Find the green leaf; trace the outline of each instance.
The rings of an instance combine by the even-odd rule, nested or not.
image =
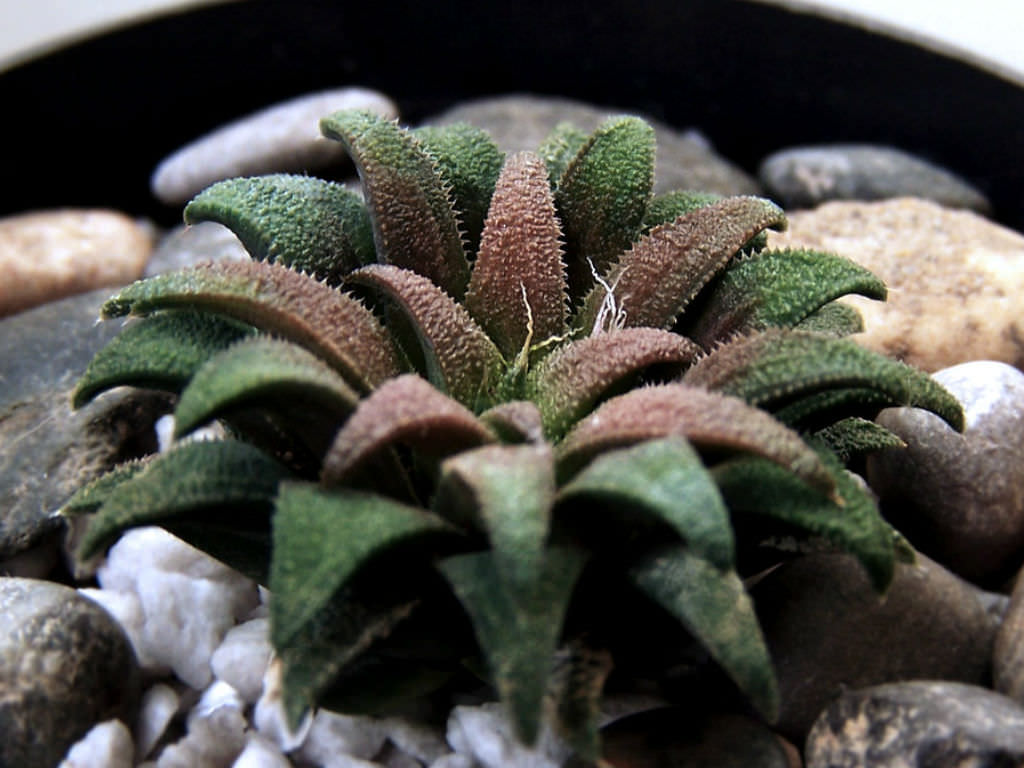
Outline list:
[[[494,433],[461,404],[439,392],[423,379],[410,374],[388,381],[362,401],[336,436],[323,464],[322,481],[327,486],[337,485],[349,480],[372,458],[397,443],[405,443],[436,456],[476,447],[496,439]]]
[[[397,545],[418,542],[431,546],[441,539],[457,536],[457,532],[438,517],[422,509],[402,504],[378,495],[346,489],[325,490],[314,484],[293,482],[280,484],[273,525],[274,549],[269,586],[274,596],[271,606],[271,638],[276,649],[290,649],[303,634],[304,628],[327,608],[334,596],[370,561]]]
[[[437,162],[444,180],[449,186],[454,208],[461,222],[470,253],[475,253],[478,249],[485,216],[504,160],[503,154],[485,130],[464,123],[442,126],[424,126],[411,131],[422,146]]]
[[[691,190],[674,190],[653,196],[644,215],[642,230],[642,234],[646,234],[654,227],[671,222],[683,215],[717,202],[723,199],[723,195],[716,193]],[[756,235],[743,246],[743,250],[759,251],[767,246],[767,237],[763,232]]]
[[[719,569],[683,545],[669,545],[640,560],[630,571],[630,576],[640,589],[686,626],[767,720],[774,721],[779,709],[779,695],[771,662],[751,601],[735,571]]]
[[[269,333],[288,339],[313,352],[341,373],[360,392],[368,391],[401,371],[396,351],[385,329],[369,310],[351,296],[283,266],[253,261],[221,261],[161,275],[134,283],[123,289],[102,306],[105,317],[147,314],[160,310],[184,307],[212,312],[241,320]]]
[[[537,153],[543,161],[548,171],[548,175],[551,188],[555,189],[559,184],[568,166],[588,141],[588,135],[570,122],[562,122],[557,124],[537,149]]]
[[[857,557],[864,566],[877,590],[883,592],[892,580],[894,568],[894,531],[882,517],[867,491],[826,450],[820,454],[833,474],[838,492],[839,503],[815,492],[772,464],[756,458],[748,457],[725,462],[712,470],[727,505],[735,512],[749,513],[776,520],[826,538]]]
[[[607,651],[589,648],[580,641],[575,641],[566,648],[558,650],[550,686],[554,691],[558,732],[564,736],[579,757],[596,763],[601,757],[599,726],[601,696],[605,682],[614,665],[611,655]]]
[[[716,342],[735,334],[772,327],[790,327],[799,323],[826,304],[842,296],[855,293],[879,300],[886,299],[885,284],[868,270],[850,260],[835,254],[808,250],[765,250],[756,254],[735,260],[712,286],[695,323],[686,325],[684,332],[704,347],[709,348]]]
[[[104,391],[116,386],[132,386],[179,391],[205,361],[234,342],[252,333],[253,329],[229,319],[190,311],[173,311],[158,314],[129,324],[95,355],[76,385],[72,397],[73,408],[79,408]]]
[[[510,361],[527,352],[529,346],[566,333],[567,305],[566,278],[561,246],[561,232],[543,162],[535,155],[524,152],[509,156],[502,170],[492,200],[465,301],[465,307],[495,343],[505,359]]]
[[[569,428],[590,411],[601,398],[621,389],[624,382],[634,379],[644,370],[657,367],[662,374],[679,373],[695,360],[700,353],[699,348],[683,336],[671,332],[650,328],[628,328],[602,333],[566,344],[545,358],[528,376],[528,392],[540,408],[546,433],[554,439],[560,438]]]
[[[593,328],[610,292],[615,296],[617,305],[625,310],[625,321],[628,326],[671,327],[677,317],[701,290],[752,237],[766,228],[783,228],[786,220],[783,211],[770,201],[761,198],[740,196],[727,198],[695,210],[668,223],[657,226],[625,252],[586,297],[574,322],[579,328]]]
[[[592,497],[623,507],[639,510],[669,525],[684,540],[691,551],[721,569],[731,568],[734,561],[734,545],[729,515],[716,486],[697,453],[683,437],[674,436],[668,438],[643,442],[634,447],[607,452],[597,458],[560,490],[559,500],[570,500],[577,497]]]
[[[841,337],[863,332],[864,328],[863,319],[860,312],[854,307],[839,301],[833,301],[823,306],[795,325],[794,329]]]
[[[654,176],[655,141],[653,128],[640,118],[626,116],[613,118],[602,123],[572,160],[561,177],[556,193],[556,201],[564,228],[567,250],[574,260],[569,263],[569,278],[572,296],[579,296],[593,282],[592,269],[601,274],[614,259],[632,244],[639,234],[643,216],[652,193]]]
[[[186,443],[156,457],[128,479],[118,484],[106,497],[79,545],[78,556],[84,560],[98,554],[126,529],[146,525],[171,524],[174,518],[201,518],[211,512],[227,508],[241,510],[235,517],[241,528],[247,527],[247,521],[262,521],[269,513],[279,481],[289,476],[288,471],[277,462],[246,443],[230,440]]]
[[[705,387],[741,398],[755,406],[771,409],[825,390],[870,390],[885,400],[886,405],[903,405],[923,408],[933,411],[959,432],[963,429],[963,413],[959,402],[934,380],[922,371],[863,348],[849,339],[838,339],[812,333],[772,329],[767,331],[735,339],[717,348],[688,369],[682,379],[684,383]]]
[[[132,460],[120,464],[77,490],[72,496],[59,510],[59,514],[70,517],[94,513],[102,506],[118,486],[131,479],[145,468],[156,456],[151,455],[140,459]]]
[[[851,387],[816,391],[771,409],[773,416],[781,422],[801,431],[816,431],[842,419],[858,417],[865,418],[874,418],[878,411],[890,404],[892,399],[885,393],[871,387]]]
[[[175,437],[181,437],[229,410],[250,403],[268,403],[272,409],[276,400],[282,403],[301,402],[305,407],[317,409],[319,419],[339,425],[358,403],[359,396],[342,377],[312,354],[290,342],[267,338],[258,338],[240,342],[219,353],[202,366],[182,393],[175,411]]]
[[[557,447],[558,476],[565,479],[597,454],[643,441],[680,435],[700,450],[754,453],[774,462],[827,495],[834,490],[834,481],[819,457],[800,436],[771,417],[768,413],[748,405],[739,399],[680,384],[669,384],[638,389],[609,400],[578,424]]]
[[[501,581],[510,590],[529,590],[542,566],[555,490],[553,457],[549,444],[511,446],[501,445],[486,446],[458,454],[443,463],[434,509],[442,516],[463,526],[471,526],[486,533]]]
[[[464,252],[456,216],[438,165],[411,132],[384,118],[367,112],[342,111],[321,119],[320,127],[323,134],[342,143],[356,166],[372,221],[378,261],[413,271],[426,277],[456,299],[462,299],[469,277],[469,265]]]
[[[426,365],[425,376],[435,387],[473,409],[490,400],[505,368],[501,355],[490,339],[462,306],[429,280],[413,272],[388,265],[374,265],[354,272],[349,277],[350,282],[379,290],[399,308],[415,330]]]
[[[369,216],[359,195],[338,184],[307,176],[276,174],[247,178],[235,178],[217,182],[196,196],[184,209],[185,222],[213,221],[231,228],[254,259],[278,263],[311,274],[336,286],[350,270],[375,261],[373,237]]]
[[[834,423],[816,433],[815,437],[824,442],[837,456],[844,465],[857,455],[889,449],[906,447],[906,443],[892,432],[875,422],[860,418],[850,417]]]
[[[584,556],[572,549],[550,548],[530,584],[509,583],[504,577],[498,556],[492,551],[452,556],[441,561],[438,566],[471,618],[478,641],[486,658],[493,681],[514,722],[518,736],[529,745],[536,741],[541,720],[542,707],[555,652],[569,600],[584,563]]]

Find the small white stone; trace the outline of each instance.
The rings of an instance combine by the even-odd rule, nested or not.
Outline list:
[[[193,708],[189,716],[189,726],[194,721],[211,716],[218,711],[225,708],[233,709],[240,712],[244,710],[245,704],[235,689],[227,683],[222,681],[217,681],[204,691],[200,699]]]
[[[247,703],[255,703],[260,697],[263,677],[272,655],[272,647],[268,638],[269,618],[256,618],[234,627],[228,631],[220,645],[213,653],[210,664],[215,676],[233,686]]]
[[[513,729],[500,704],[490,703],[478,707],[466,706],[457,706],[449,716],[447,736],[448,742],[456,752],[472,756],[484,768],[559,768],[569,756],[571,751],[566,744],[557,738],[547,726],[543,726],[537,744],[531,749],[520,743],[513,734]]]
[[[301,747],[311,730],[314,718],[308,712],[297,729],[293,731],[288,725],[283,706],[283,693],[280,661],[275,659],[268,665],[263,682],[263,692],[255,707],[253,714],[253,723],[258,731],[277,745],[284,753],[289,753]]]
[[[292,764],[273,743],[258,734],[250,733],[247,738],[246,747],[234,762],[231,768],[292,768]]]
[[[457,753],[450,753],[439,758],[430,764],[429,768],[478,768],[478,764],[469,755]]]
[[[319,709],[314,717],[309,732],[298,753],[303,759],[318,765],[330,765],[334,756],[342,755],[368,759],[373,757],[382,749],[386,737],[383,722],[369,717],[349,716]]]
[[[212,183],[227,178],[279,172],[304,172],[316,170],[337,161],[345,155],[342,143],[324,138],[319,131],[319,120],[336,111],[346,109],[364,109],[392,119],[398,115],[395,103],[378,92],[361,88],[349,87],[309,94],[276,104],[226,125],[196,140],[163,160],[153,174],[150,187],[157,198],[170,205],[183,203]]]
[[[135,728],[135,739],[137,756],[141,758],[147,757],[162,735],[178,710],[180,700],[178,695],[169,685],[158,683],[147,690],[142,697],[138,718]]]
[[[133,764],[133,753],[134,749],[130,733],[125,725],[118,720],[110,720],[96,725],[80,740],[72,746],[58,768],[131,768]]]
[[[157,768],[229,768],[245,747],[248,725],[241,710],[230,706],[223,706],[204,716],[190,716],[188,720],[188,733],[184,738],[164,749],[157,762]]]
[[[423,763],[430,763],[451,752],[442,733],[420,723],[411,722],[400,718],[390,718],[385,721],[387,738],[398,748]]]

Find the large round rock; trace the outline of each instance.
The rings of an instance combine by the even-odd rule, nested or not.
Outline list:
[[[962,402],[967,427],[961,436],[930,412],[911,408],[885,409],[877,421],[907,442],[907,449],[886,451],[871,458],[868,465],[868,480],[880,497],[885,516],[921,550],[962,576],[981,585],[996,586],[1018,570],[1024,557],[1024,373],[1000,362],[978,361],[954,366],[935,373],[933,377]]]
[[[139,669],[128,639],[115,621],[98,605],[69,588],[46,581],[0,577],[0,766],[36,766],[57,765],[69,747],[98,722],[116,718],[130,725],[139,699]]]

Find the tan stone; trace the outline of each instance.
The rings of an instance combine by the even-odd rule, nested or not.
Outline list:
[[[57,210],[17,215],[0,219],[0,312],[0,316],[11,314],[55,299],[101,287],[125,284],[140,277],[151,252],[153,236],[149,228],[118,212],[102,210]]]
[[[843,299],[862,311],[866,331],[853,337],[866,346],[932,372],[967,360],[990,359],[1024,368],[1024,321],[1019,310],[1024,300],[1024,236],[971,212],[946,209],[932,202],[908,197],[878,202],[830,202],[810,211],[790,213],[788,232],[769,234],[772,247],[808,247],[837,252],[871,269],[885,281],[890,292],[886,303],[856,297]]]

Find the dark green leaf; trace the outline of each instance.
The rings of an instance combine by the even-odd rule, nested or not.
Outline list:
[[[644,592],[684,624],[702,644],[765,718],[772,722],[776,717],[779,705],[779,695],[771,662],[751,601],[735,571],[719,569],[682,545],[670,545],[644,558],[631,569],[630,576]]]
[[[464,123],[441,126],[424,126],[411,131],[422,146],[437,162],[443,178],[449,186],[454,208],[461,222],[470,253],[477,251],[486,214],[504,158],[499,148],[483,129]]]
[[[77,490],[71,498],[58,510],[61,515],[72,517],[92,513],[98,510],[116,488],[142,471],[155,456],[150,455],[142,459],[129,461],[121,464]]]
[[[793,329],[820,333],[840,337],[847,336],[864,331],[864,323],[860,312],[854,307],[839,301],[833,301],[823,306],[795,325]]]
[[[895,448],[905,448],[906,444],[898,436],[879,424],[862,418],[851,417],[838,421],[817,432],[815,436],[826,444],[844,464],[854,457],[866,453]]]
[[[671,222],[683,215],[717,202],[724,198],[721,194],[691,190],[673,190],[653,196],[644,215],[642,233],[647,234],[653,227]],[[767,236],[763,232],[756,235],[741,248],[745,250],[758,251],[767,246]]]
[[[391,121],[368,112],[345,111],[333,114],[320,120],[321,131],[327,137],[341,142],[352,159],[360,176],[372,221],[378,261],[413,271],[426,277],[456,299],[462,299],[469,277],[469,265],[464,252],[456,216],[438,165],[411,133]]]
[[[723,570],[732,567],[734,558],[734,545],[729,515],[715,484],[698,455],[683,437],[670,437],[665,439],[647,441],[630,448],[611,451],[598,457],[560,491],[560,499],[566,500],[581,496],[598,498],[617,505],[640,510],[668,524],[687,544],[690,550]]]
[[[253,258],[282,264],[313,275],[336,286],[350,270],[375,261],[373,237],[369,216],[359,195],[338,184],[307,176],[276,174],[264,176],[230,179],[213,184],[193,199],[184,209],[185,222],[214,221],[231,228]]]
[[[562,122],[557,124],[550,134],[546,137],[537,150],[547,169],[551,188],[555,189],[558,185],[570,163],[588,141],[588,135],[569,122]]]
[[[302,403],[305,407],[317,409],[318,418],[338,425],[357,406],[359,395],[348,386],[342,377],[312,354],[290,342],[267,338],[257,338],[238,343],[215,356],[202,366],[182,393],[175,411],[175,436],[184,435],[231,409],[250,403],[273,403],[277,401],[291,405]]]
[[[205,361],[218,352],[253,332],[252,328],[226,318],[191,311],[175,311],[157,314],[129,324],[112,340],[97,353],[76,385],[72,398],[73,407],[79,408],[101,392],[116,386],[134,386],[179,391]]]

